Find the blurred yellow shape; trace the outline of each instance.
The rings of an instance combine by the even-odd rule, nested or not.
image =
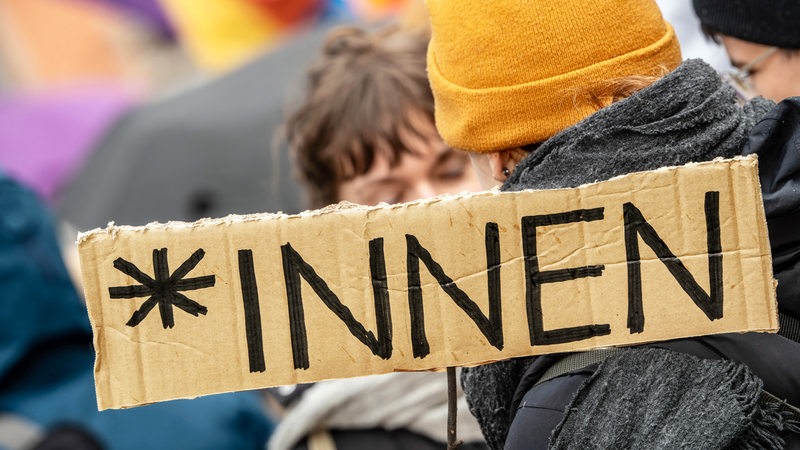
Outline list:
[[[262,9],[250,2],[239,0],[204,0],[200,3],[196,0],[161,0],[162,5],[172,21],[185,47],[200,67],[220,72],[232,68],[249,59],[274,42],[280,31],[280,24]]]

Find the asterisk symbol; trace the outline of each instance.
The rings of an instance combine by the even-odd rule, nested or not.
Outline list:
[[[177,291],[195,290],[215,286],[215,276],[211,275],[192,278],[183,278],[198,264],[205,254],[204,249],[198,249],[170,276],[169,272],[166,248],[153,250],[153,264],[155,275],[155,279],[144,273],[133,264],[121,258],[117,258],[112,266],[141,283],[142,285],[110,287],[109,294],[112,299],[142,297],[149,296],[139,309],[135,311],[126,325],[133,327],[141,323],[151,310],[158,304],[163,328],[170,328],[174,327],[173,305],[194,316],[207,313],[207,308],[182,294]]]

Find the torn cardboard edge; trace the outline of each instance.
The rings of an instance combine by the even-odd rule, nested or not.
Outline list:
[[[277,219],[281,218],[292,219],[298,219],[355,210],[367,211],[376,210],[392,210],[447,201],[514,193],[500,191],[498,187],[484,191],[466,192],[455,194],[444,194],[403,203],[390,204],[382,202],[373,206],[361,205],[347,201],[343,201],[317,209],[304,211],[294,214],[286,214],[282,212],[270,212],[247,214],[231,214],[217,218],[204,218],[191,222],[182,221],[154,222],[139,226],[119,225],[112,221],[108,223],[106,227],[99,227],[83,232],[78,232],[75,245],[79,245],[85,240],[95,235],[108,234],[114,234],[121,231],[141,231],[152,229],[226,225],[230,225],[234,223]],[[605,183],[638,174],[667,172],[682,168],[688,168],[727,161],[744,161],[753,160],[757,166],[757,154],[727,158],[718,157],[710,161],[688,163],[682,166],[667,166],[649,171],[634,172],[617,176],[606,180],[583,184],[575,188],[561,188],[540,190],[536,191],[570,191],[584,188],[601,183]]]
[[[768,241],[755,159],[738,158],[630,174],[578,188],[507,193],[487,192],[445,196],[399,205],[369,207],[341,205],[295,215],[263,214],[131,227],[113,226],[80,234],[78,242],[97,355],[95,371],[99,408],[115,408],[222,392],[398,371],[425,370],[533,355],[648,342],[722,332],[777,331],[777,313]]]

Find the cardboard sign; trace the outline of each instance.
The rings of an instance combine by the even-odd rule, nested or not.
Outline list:
[[[474,364],[520,356],[638,343],[724,332],[777,331],[777,316],[769,246],[755,160],[741,158],[633,174],[575,189],[506,193],[490,192],[446,197],[394,206],[332,208],[298,215],[235,216],[192,223],[153,224],[140,228],[111,226],[79,236],[81,264],[97,353],[95,370],[98,404],[102,410],[207,394],[362,375]]]

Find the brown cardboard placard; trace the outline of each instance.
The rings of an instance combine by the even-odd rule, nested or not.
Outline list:
[[[473,364],[513,357],[639,343],[715,333],[778,330],[770,252],[755,158],[738,158],[632,174],[578,188],[510,193],[489,192],[451,196],[394,206],[332,208],[293,216],[269,214],[137,227],[111,226],[80,235],[79,248],[86,296],[97,349],[95,373],[99,409],[116,408],[214,393],[406,370],[421,370]]]

